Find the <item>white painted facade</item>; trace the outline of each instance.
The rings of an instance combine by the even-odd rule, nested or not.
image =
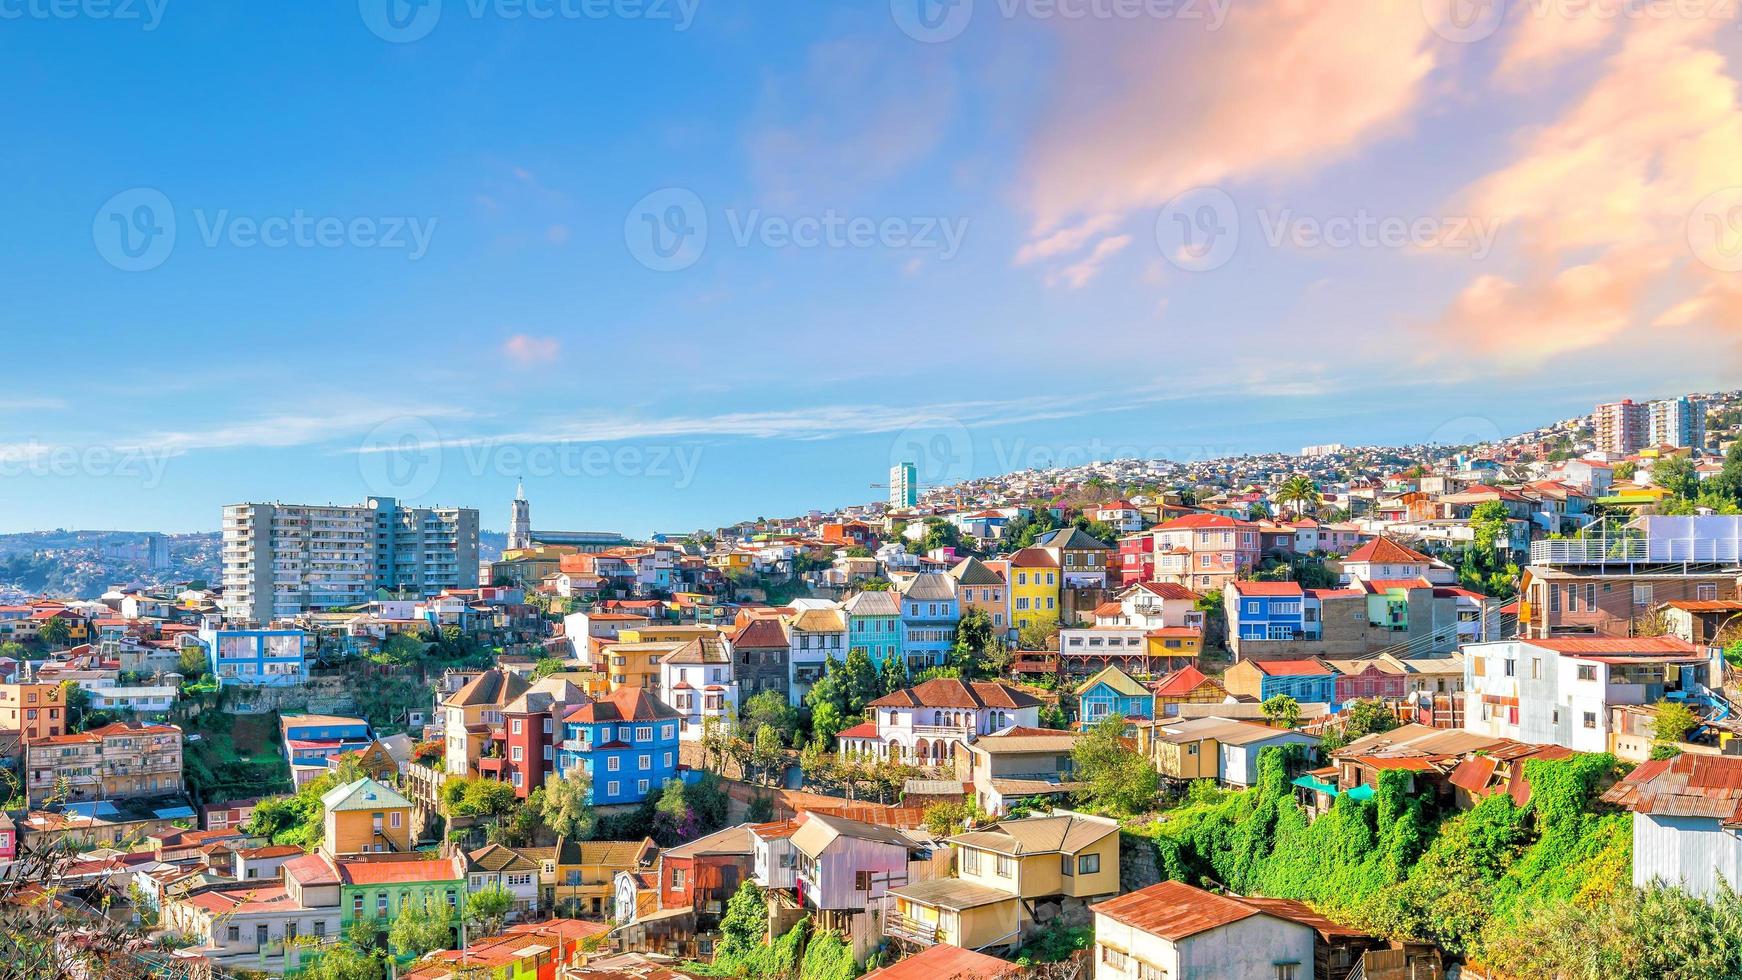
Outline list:
[[[1095,916],[1094,980],[1148,980],[1156,976],[1176,980],[1314,980],[1314,931],[1308,926],[1261,913],[1174,941],[1140,930],[1099,913]]]
[[[1702,897],[1716,896],[1720,877],[1733,887],[1742,882],[1742,828],[1724,828],[1716,818],[1662,816],[1635,812],[1633,820],[1633,883],[1642,888],[1655,881],[1684,887]]]

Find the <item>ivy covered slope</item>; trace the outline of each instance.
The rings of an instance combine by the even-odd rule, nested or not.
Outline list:
[[[1154,840],[1161,869],[1171,878],[1196,883],[1206,879],[1238,892],[1303,900],[1335,918],[1389,937],[1432,941],[1453,952],[1477,957],[1528,919],[1562,905],[1592,908],[1630,885],[1631,814],[1596,812],[1595,797],[1618,763],[1607,754],[1525,763],[1534,794],[1523,808],[1501,793],[1462,813],[1436,813],[1422,795],[1408,793],[1408,773],[1386,771],[1369,802],[1340,797],[1332,810],[1310,824],[1295,799],[1287,774],[1292,756],[1271,748],[1260,759],[1260,783],[1250,790],[1198,798],[1138,832]]]

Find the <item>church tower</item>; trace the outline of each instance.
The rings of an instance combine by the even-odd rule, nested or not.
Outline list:
[[[517,485],[517,492],[511,508],[511,515],[506,544],[508,550],[530,549],[533,545],[529,503],[525,496],[523,483]]]

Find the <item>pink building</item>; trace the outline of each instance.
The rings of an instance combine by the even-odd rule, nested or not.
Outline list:
[[[1196,514],[1178,518],[1150,530],[1154,545],[1156,581],[1176,583],[1199,592],[1215,591],[1258,566],[1262,550],[1260,530],[1258,524],[1215,514]]]

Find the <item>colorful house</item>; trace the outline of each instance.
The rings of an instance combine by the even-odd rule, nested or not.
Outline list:
[[[1195,666],[1187,666],[1168,674],[1153,685],[1157,717],[1166,717],[1175,714],[1174,706],[1187,703],[1220,703],[1228,699],[1228,693],[1221,684],[1206,675]]]
[[[1075,527],[1068,527],[1047,532],[1036,539],[1035,547],[1042,549],[1053,555],[1058,564],[1063,585],[1072,588],[1105,588],[1107,584],[1107,566],[1113,550],[1109,545]]]
[[[294,782],[299,787],[328,771],[328,760],[342,754],[367,748],[373,742],[373,734],[366,720],[352,717],[321,715],[285,715],[280,720],[281,739]]]
[[[1279,694],[1287,695],[1297,702],[1335,704],[1336,671],[1324,662],[1316,659],[1266,661],[1242,660],[1223,674],[1222,683],[1230,694],[1253,697],[1261,702]]]
[[[550,872],[542,887],[545,907],[571,914],[599,917],[612,913],[613,883],[618,873],[650,870],[660,851],[651,839],[636,841],[581,841],[559,839],[549,858]]]
[[[961,611],[965,616],[971,609],[986,613],[998,635],[1005,635],[1010,629],[1010,598],[1008,586],[1002,574],[978,559],[968,558],[957,564],[949,573],[956,583],[956,592]]]
[[[310,645],[308,635],[298,630],[204,628],[197,634],[206,650],[211,671],[221,685],[292,686],[303,683],[308,676],[305,652]]]
[[[677,776],[678,713],[640,688],[628,687],[616,690],[602,699],[575,707],[564,717],[564,740],[558,756],[558,777],[574,765],[584,766],[593,784],[589,801],[595,805],[636,804]]]
[[[848,622],[848,651],[863,650],[879,668],[887,658],[903,656],[903,633],[900,603],[897,595],[890,591],[871,591],[859,593],[847,599],[843,606]]]
[[[354,923],[361,921],[368,923],[379,933],[388,932],[395,918],[408,906],[420,909],[431,896],[450,909],[457,925],[459,907],[465,893],[464,857],[459,855],[444,858],[422,853],[409,853],[335,861],[340,887],[341,932],[348,935]]]
[[[961,617],[960,606],[956,596],[956,580],[944,573],[926,572],[905,580],[898,587],[903,630],[903,645],[910,669],[917,670],[943,663],[954,644],[957,625]]]
[[[1077,690],[1079,705],[1078,717],[1086,727],[1110,716],[1116,716],[1131,719],[1148,719],[1154,717],[1155,696],[1152,692],[1115,666],[1109,666],[1085,681]]]
[[[1059,593],[1060,583],[1058,561],[1052,553],[1040,548],[1024,548],[1009,556],[1010,593],[1012,604],[1011,614],[1013,625],[1019,630],[1037,622],[1056,621],[1059,615]]]
[[[394,789],[371,778],[366,777],[346,785],[333,788],[320,798],[324,812],[321,851],[329,857],[339,858],[349,855],[385,852],[407,852],[412,850],[411,827],[412,803]]]

